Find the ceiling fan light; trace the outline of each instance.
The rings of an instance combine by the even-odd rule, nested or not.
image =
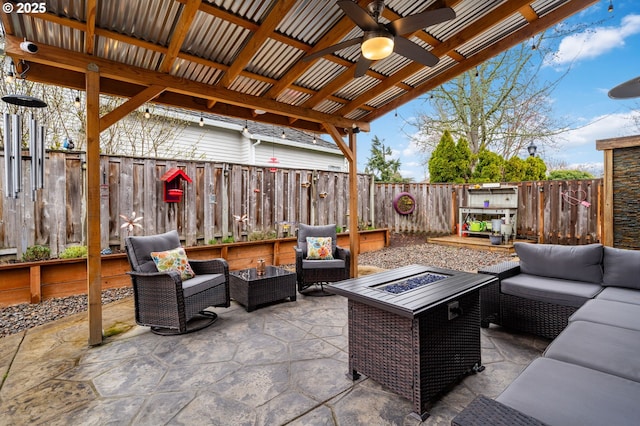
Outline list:
[[[393,52],[394,44],[393,36],[391,34],[381,31],[374,31],[366,33],[362,43],[361,48],[362,55],[369,60],[380,60],[386,58]]]

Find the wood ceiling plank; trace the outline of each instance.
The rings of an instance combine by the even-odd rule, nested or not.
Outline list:
[[[86,15],[85,38],[85,53],[91,55],[94,53],[95,39],[95,33],[96,11],[96,0],[86,0]]]
[[[202,0],[188,0],[185,6],[182,10],[171,36],[171,40],[167,49],[167,53],[163,59],[159,69],[160,72],[169,72],[180,50],[189,31],[191,25],[202,2]]]
[[[297,0],[282,0],[275,2],[274,6],[260,25],[257,31],[253,32],[232,64],[218,84],[226,88],[231,84],[250,61],[259,49],[272,34],[284,16],[288,14],[292,7],[296,4]]]

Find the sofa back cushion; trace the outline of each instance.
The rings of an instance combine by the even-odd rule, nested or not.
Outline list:
[[[577,246],[567,246],[547,244],[534,244],[517,242],[514,246],[520,261],[521,272],[526,274],[593,283],[602,283],[603,277],[602,261],[603,257],[603,246],[599,244],[593,244]]]
[[[640,251],[623,249],[608,247],[604,247],[603,271],[604,269],[603,285],[608,286],[625,287],[635,289],[640,289]]]

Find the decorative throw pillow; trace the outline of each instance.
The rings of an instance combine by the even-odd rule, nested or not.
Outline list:
[[[333,260],[332,251],[332,237],[306,237],[307,247],[307,260]]]
[[[194,277],[196,275],[189,264],[185,249],[179,246],[178,248],[161,252],[152,252],[151,256],[159,272],[174,271],[179,272],[182,280],[184,281]]]

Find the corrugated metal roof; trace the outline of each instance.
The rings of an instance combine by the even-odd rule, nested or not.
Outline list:
[[[185,31],[176,31],[183,21],[182,13],[188,9],[186,0],[96,0],[94,44],[86,56],[85,25],[90,20],[85,0],[48,0],[46,14],[11,14],[3,17],[2,24],[7,37],[26,38],[39,44],[79,54],[75,62],[99,58],[155,72],[163,65],[170,45],[176,34],[184,34],[179,46],[180,55],[169,63],[168,72],[175,77],[221,89],[196,102],[188,101],[188,105],[213,105],[212,110],[228,111],[227,97],[236,114],[253,114],[253,109],[267,109],[272,113],[265,118],[277,120],[278,104],[301,106],[314,99],[308,110],[302,108],[293,125],[322,130],[325,122],[346,123],[342,119],[369,120],[391,110],[390,103],[400,95],[408,99],[405,84],[417,89],[445,71],[462,72],[474,65],[466,65],[466,58],[476,58],[500,40],[527,41],[531,34],[527,32],[529,21],[517,11],[505,19],[496,19],[490,26],[476,30],[475,23],[503,15],[493,11],[510,6],[507,0],[460,0],[455,4],[456,18],[419,31],[411,40],[429,50],[437,49],[438,43],[458,39],[463,30],[466,37],[450,47],[455,54],[443,56],[435,67],[423,67],[400,83],[394,76],[414,62],[397,54],[373,63],[365,76],[354,80],[353,72],[361,51],[358,44],[309,62],[302,62],[306,52],[321,43],[322,47],[361,36],[363,32],[346,17],[335,1],[297,0],[288,11],[277,18],[274,31],[260,39],[257,49],[248,41],[257,36],[254,31],[276,10],[277,0],[204,0]],[[387,10],[379,22],[386,23],[398,15],[402,17],[422,12],[436,4],[435,0],[385,0]],[[563,15],[579,9],[571,5],[585,0],[531,0],[530,7],[540,18],[563,7]],[[344,117],[334,116],[345,104],[336,101],[336,97],[350,103],[355,99],[362,100],[362,105],[352,105]],[[231,78],[222,78],[234,63],[248,58]],[[205,88],[185,95],[182,87],[175,87],[179,94],[193,100],[200,97]],[[246,113],[238,111],[238,95],[247,95]],[[388,79],[393,78],[395,82],[383,91],[373,90]],[[141,88],[149,84],[143,75],[137,83]],[[325,114],[327,117],[308,116],[306,111]],[[58,54],[62,70],[66,55]],[[276,104],[261,105],[261,97]],[[37,64],[38,54],[26,58]],[[325,95],[316,101],[315,92]],[[249,45],[255,52],[243,52]],[[124,80],[131,83],[134,76]],[[282,114],[290,110],[283,107]]]

